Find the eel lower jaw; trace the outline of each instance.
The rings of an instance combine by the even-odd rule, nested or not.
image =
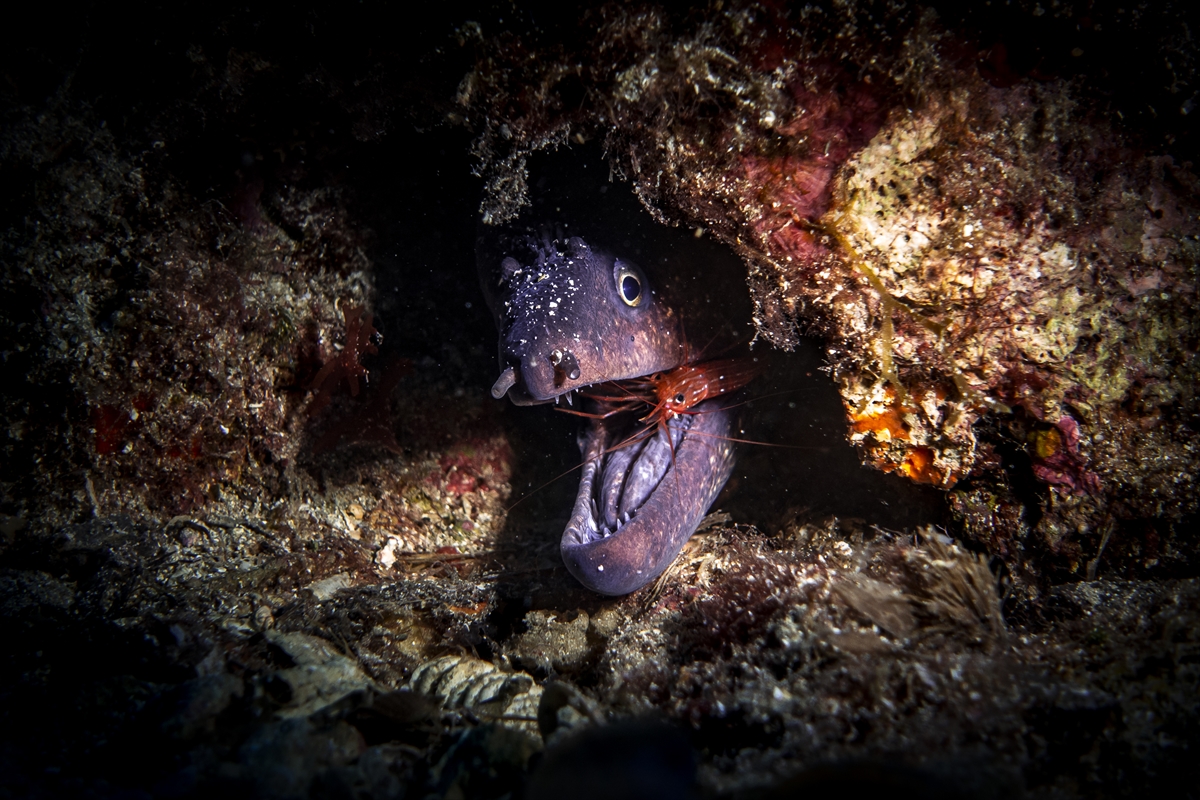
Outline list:
[[[551,404],[558,405],[562,404],[568,407],[574,407],[577,391],[572,390],[543,399],[531,396],[518,385],[506,390],[508,398],[516,406],[531,406]],[[495,398],[500,399],[504,394]],[[496,394],[493,389],[493,397]]]
[[[694,419],[690,416],[674,418],[665,429],[630,420],[627,413],[623,418],[594,420],[583,443],[586,464],[572,517],[564,536],[574,542],[585,543],[605,539],[622,531],[628,524],[639,524],[642,510],[666,477],[673,465],[675,450],[682,447]]]
[[[593,453],[593,440],[604,437],[596,437],[592,432],[598,427],[594,422],[589,431],[585,448],[585,460],[575,506],[562,538],[563,547],[569,544],[582,546],[607,537],[612,533],[599,524],[593,492],[601,465],[602,454]]]
[[[733,414],[713,400],[696,407],[697,414],[672,422],[673,443],[669,446],[659,430],[649,434],[660,440],[643,443],[633,452],[609,447],[624,440],[613,432],[610,420],[593,420],[583,445],[585,462],[574,508],[559,545],[568,570],[588,589],[607,595],[623,595],[635,590],[661,575],[685,544],[732,472],[734,448],[728,440]],[[604,498],[631,495],[635,500],[606,503]],[[625,458],[625,466],[608,460]]]

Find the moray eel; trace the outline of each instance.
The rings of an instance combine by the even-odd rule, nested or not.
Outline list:
[[[491,392],[521,405],[572,400],[576,389],[596,383],[639,377],[677,367],[686,354],[677,312],[666,304],[643,270],[631,261],[594,248],[576,236],[560,243],[545,235],[510,238],[498,249],[478,252],[484,289],[500,330],[501,373]],[[734,415],[712,399],[696,407],[696,413],[673,418],[666,427],[647,431],[635,413],[591,421],[580,443],[585,462],[577,498],[560,546],[567,569],[587,588],[605,595],[623,595],[642,587],[662,573],[680,551],[728,479],[735,459],[729,437]]]

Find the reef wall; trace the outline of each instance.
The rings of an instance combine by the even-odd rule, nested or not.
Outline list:
[[[1176,536],[1174,524],[1196,511],[1196,303],[1200,186],[1189,164],[1152,149],[1082,77],[1013,76],[999,43],[988,49],[943,25],[934,10],[871,4],[812,5],[789,17],[775,8],[750,4],[684,20],[655,8],[608,6],[592,14],[595,32],[576,52],[515,46],[507,37],[479,40],[483,56],[458,91],[464,117],[475,126],[477,167],[488,181],[484,220],[509,219],[526,201],[523,171],[529,153],[599,137],[611,164],[659,219],[715,236],[739,253],[746,266],[759,339],[788,350],[801,334],[823,337],[830,373],[841,390],[851,439],[877,468],[948,489],[965,528],[1021,571],[1018,552],[1029,535],[1069,573],[1100,556],[1117,525],[1126,561],[1191,560],[1196,542]],[[1153,519],[1152,541],[1133,531]]]

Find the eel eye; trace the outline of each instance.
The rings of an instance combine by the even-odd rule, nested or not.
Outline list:
[[[614,275],[618,292],[622,300],[627,306],[636,307],[641,304],[645,295],[645,278],[640,269],[629,263],[618,259],[615,263]]]

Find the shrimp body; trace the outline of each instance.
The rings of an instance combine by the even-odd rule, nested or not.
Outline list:
[[[707,400],[741,389],[761,373],[762,369],[757,363],[743,359],[716,359],[688,364],[640,378],[611,382],[580,392],[598,403],[599,413],[570,412],[584,416],[606,418],[618,413],[650,409],[638,420],[650,426],[664,427],[669,420],[683,414],[697,413],[695,407]]]
[[[716,359],[708,361],[686,364],[666,372],[658,373],[645,379],[652,389],[654,399],[651,410],[641,421],[664,423],[678,415],[686,413],[704,401],[742,388],[761,372],[758,364],[741,359]]]

